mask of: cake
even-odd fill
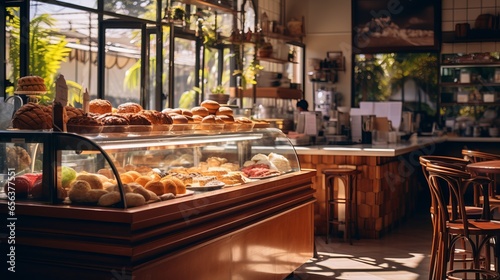
[[[40,104],[30,102],[30,103],[24,105],[16,111],[14,115],[12,120],[12,124],[14,128],[23,129],[48,129],[52,128],[52,115],[47,112],[43,105],[38,105]]]
[[[21,77],[17,82],[17,86],[16,91],[21,92],[27,92],[31,91],[40,92],[44,92],[48,91],[44,83],[44,79],[42,77],[38,76],[24,76],[26,77]]]

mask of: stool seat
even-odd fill
[[[349,242],[352,246],[351,234],[354,230],[357,234],[357,190],[356,188],[357,184],[356,176],[362,172],[354,168],[338,167],[340,168],[333,168],[325,169],[321,172],[325,175],[325,194],[326,216],[326,243],[328,243],[330,234],[330,227],[335,224],[339,225],[343,223],[345,227],[344,236],[344,240]],[[345,197],[343,198],[335,197],[334,192],[334,183],[336,178],[343,181],[345,190]],[[345,221],[340,221],[335,215],[335,207],[339,204],[345,204]]]

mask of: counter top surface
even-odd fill
[[[295,146],[296,154],[310,155],[308,154],[319,155],[339,155],[362,156],[372,156],[391,157],[401,155],[425,147],[440,143],[446,141],[447,137],[443,136],[440,137],[436,136],[432,137],[418,137],[416,141],[412,141],[390,144],[364,144],[342,145],[328,145],[306,146]]]

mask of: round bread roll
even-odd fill
[[[80,180],[77,180],[73,181],[70,187],[70,189],[68,193],[69,199],[73,202],[85,202],[87,198],[87,193],[92,189],[90,185],[87,181]]]
[[[104,169],[99,169],[97,173],[107,177],[109,179],[113,179],[114,177],[114,175],[111,169],[103,168]]]
[[[149,193],[150,197],[149,201],[154,202],[160,201],[161,200],[158,195],[157,195],[153,192],[149,190],[146,191]]]
[[[86,196],[82,202],[95,203],[97,203],[102,195],[109,193],[105,190],[101,189],[92,189],[86,193]]]
[[[139,104],[132,102],[128,102],[126,103],[120,104],[117,108],[117,113],[137,113],[143,110],[143,107]]]
[[[166,108],[162,110],[162,113],[169,115],[171,114],[175,114],[182,115],[182,109],[178,108]]]
[[[186,187],[182,180],[176,177],[171,177],[170,180],[172,180],[174,183],[176,187],[176,194],[182,194],[186,193]]]
[[[103,206],[110,206],[120,202],[121,201],[121,197],[119,192],[117,191],[114,191],[110,192],[101,196],[98,201],[98,205]]]
[[[164,193],[171,193],[175,195],[177,195],[177,187],[174,181],[170,179],[165,179],[167,180],[163,180],[162,182],[164,186]]]
[[[129,171],[136,170],[137,166],[133,164],[127,164],[123,167],[127,172]]]
[[[205,117],[204,117],[201,122],[203,124],[214,124],[216,123],[216,119],[214,115],[209,115]]]
[[[136,193],[128,193],[126,194],[125,195],[125,199],[127,207],[134,207],[143,205],[147,204],[146,203],[145,197],[140,194]]]
[[[94,99],[89,102],[89,112],[94,113],[101,114],[112,113],[112,107],[111,103],[107,100],[99,99]]]
[[[101,115],[97,119],[101,121],[102,121],[104,126],[102,132],[107,133],[121,133],[125,132],[127,127],[129,123],[128,119],[124,116],[116,114],[109,113]]]
[[[143,176],[140,173],[134,170],[129,170],[131,171],[128,171],[124,174],[127,174],[131,176],[132,176],[132,177],[134,180],[135,181],[141,176]]]
[[[193,118],[193,123],[197,123],[195,124],[201,123],[201,122],[203,118],[201,115],[193,115],[192,120]]]
[[[92,189],[103,189],[103,185],[101,180],[98,176],[88,173],[90,174],[79,174],[76,178],[75,180],[82,180],[88,182]]]
[[[181,115],[173,115],[172,117],[171,115],[173,122],[173,124],[188,124],[188,120],[185,116]]]
[[[155,181],[150,181],[144,186],[146,190],[149,190],[153,192],[157,195],[159,196],[165,193],[165,188],[163,183],[158,181],[154,182]]]
[[[145,201],[149,201],[151,199],[151,195],[149,191],[147,190],[142,186],[138,187],[133,190],[133,193],[137,193],[143,196],[145,200]]]
[[[147,183],[153,180],[152,179],[151,177],[146,175],[143,175],[139,177],[134,181],[137,183],[143,186],[146,186]]]
[[[232,108],[223,106],[222,106],[217,110],[216,115],[220,115],[233,116],[233,112]]]
[[[181,109],[181,114],[185,116],[192,117],[193,115],[192,111],[185,109]]]
[[[132,175],[125,173],[121,174],[120,173],[120,177],[122,184],[126,184],[134,182],[134,180],[132,176]]]
[[[23,170],[30,167],[32,162],[32,160],[26,149],[20,146],[6,146],[7,156],[7,167],[12,168],[16,170]]]
[[[215,114],[219,108],[220,106],[220,105],[217,101],[209,100],[204,100],[200,105],[203,107],[207,108],[210,114]]]
[[[48,129],[52,128],[52,114],[47,112],[46,106],[31,102],[24,105],[16,111],[12,119],[12,124],[14,128],[23,129],[36,129],[34,130],[43,129]]]
[[[225,123],[219,116],[215,116],[215,123],[220,125],[221,124],[225,124]]]
[[[209,115],[209,112],[207,108],[200,106],[196,106],[191,109],[193,116],[198,116],[205,117]]]
[[[166,193],[162,195],[161,194],[160,199],[163,201],[173,199],[175,198],[175,195],[172,193]]]
[[[230,123],[234,123],[235,121],[234,117],[230,115],[217,115],[217,119],[218,118],[224,122],[225,124]]]

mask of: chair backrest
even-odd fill
[[[440,227],[445,228],[447,222],[462,223],[464,227],[464,234],[468,237],[468,232],[467,213],[465,207],[465,200],[464,196],[467,188],[470,184],[467,183],[467,180],[471,179],[471,174],[465,171],[459,169],[430,162],[427,162],[425,168],[429,176],[428,180],[430,192],[438,212],[437,213],[441,218],[438,219],[441,223]]]
[[[469,150],[464,149],[463,151],[462,149],[462,154],[464,157],[464,159],[468,159],[469,160],[473,163],[482,161],[495,160],[500,160],[500,155],[496,154],[488,153],[479,151]]]

